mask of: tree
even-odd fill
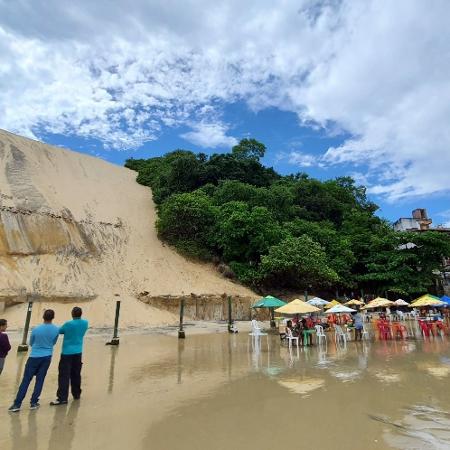
[[[232,155],[237,158],[242,159],[249,159],[258,160],[264,157],[266,149],[265,144],[261,143],[255,139],[244,138],[236,145],[232,147]]]
[[[328,266],[325,252],[321,246],[312,240],[309,236],[304,235],[299,237],[288,237],[278,244],[271,247],[267,255],[262,256],[261,260],[260,273],[261,279],[266,283],[295,288],[305,288],[310,285],[317,287],[324,287],[338,281],[338,276],[335,271]]]
[[[193,193],[174,194],[165,201],[161,206],[159,212],[159,218],[156,223],[158,232],[161,237],[171,243],[176,245],[186,253],[204,258],[210,251],[210,241],[216,218],[216,211],[212,204],[211,199],[202,192],[198,191]]]
[[[336,230],[331,222],[312,222],[300,219],[296,219],[285,224],[286,229],[295,237],[299,237],[305,235],[309,236],[312,240],[320,244],[325,251],[328,265],[338,274],[340,282],[341,287],[352,287],[355,281],[352,272],[352,268],[356,261],[356,259],[352,251],[350,239]]]
[[[282,239],[284,232],[268,210],[263,207],[256,207],[250,208],[245,202],[230,202],[221,206],[217,217],[216,229],[214,234],[215,242],[226,262],[235,261],[259,263],[261,254],[266,253],[273,244],[277,243]]]

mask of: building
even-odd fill
[[[395,231],[429,231],[432,220],[428,217],[426,209],[415,209],[412,213],[412,218],[401,218],[396,221],[393,226]]]

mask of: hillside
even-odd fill
[[[83,303],[94,324],[100,326],[111,323],[115,299],[120,298],[123,302],[122,325],[167,323],[175,320],[173,315],[141,303],[136,297],[142,292],[148,292],[149,296],[176,296],[184,294],[254,296],[251,291],[220,276],[212,266],[190,262],[159,241],[154,225],[156,214],[151,191],[135,182],[136,173],[128,169],[116,166],[96,158],[30,140],[0,130],[0,301],[8,305],[3,315],[11,321],[23,321],[24,303],[28,298],[33,298],[41,309],[51,302],[57,311],[66,313],[74,303]]]

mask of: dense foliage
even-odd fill
[[[357,186],[351,178],[343,177],[322,182],[302,173],[283,177],[260,163],[265,153],[265,146],[254,139],[243,139],[230,153],[207,155],[178,149],[161,157],[144,160],[129,159],[125,166],[138,172],[137,181],[152,188],[159,215],[157,226],[160,237],[188,256],[227,264],[227,274],[253,287],[269,287],[338,289],[352,291],[363,289],[374,294],[394,293],[404,296],[412,296],[433,289],[436,277],[433,272],[440,269],[443,255],[450,255],[450,237],[439,232],[409,233],[394,232],[390,224],[375,215],[378,206],[368,200],[364,186]]]

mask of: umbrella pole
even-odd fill
[[[276,328],[276,325],[274,317],[274,308],[270,308],[270,324],[271,328]]]

